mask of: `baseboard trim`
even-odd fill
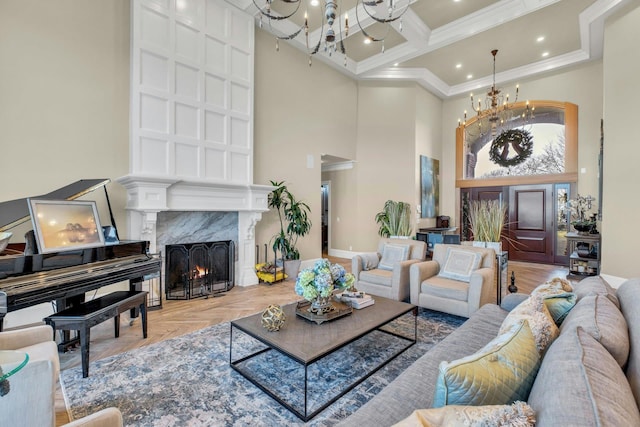
[[[335,249],[329,249],[328,253],[329,255],[330,256],[339,258],[352,259],[357,253],[357,252]]]

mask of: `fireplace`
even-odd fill
[[[165,246],[165,287],[166,299],[188,299],[218,294],[230,290],[234,285],[234,244],[232,240],[223,241],[177,244],[170,244]]]

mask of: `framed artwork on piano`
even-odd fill
[[[95,201],[76,201],[60,200],[28,199],[32,222],[39,252],[44,253],[101,246],[105,245],[104,237],[100,223]]]

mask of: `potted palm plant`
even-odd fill
[[[503,233],[507,212],[507,205],[498,200],[483,200],[479,201],[471,201],[469,209],[469,214],[470,226],[474,239],[474,246],[488,247],[493,249],[497,252],[502,252],[502,243]]]
[[[305,202],[298,200],[288,189],[284,182],[271,181],[271,183],[276,189],[271,192],[268,197],[268,206],[276,210],[278,215],[280,230],[272,239],[273,243],[272,247],[275,253],[279,253],[284,261],[287,274],[297,274],[300,264],[300,253],[296,246],[299,238],[309,233],[312,224],[309,218],[310,212],[310,208]]]
[[[375,221],[380,225],[378,232],[381,237],[407,237],[412,235],[413,229],[411,222],[411,204],[404,202],[398,202],[390,200],[387,200],[382,211],[376,214]]]

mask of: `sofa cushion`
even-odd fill
[[[455,404],[462,405],[480,405],[509,404],[517,400],[526,400],[540,365],[540,358],[532,332],[527,320],[522,320],[506,332],[498,336],[475,354],[451,362],[441,361],[435,392],[433,407]]]
[[[629,338],[627,328],[627,323],[619,309],[604,295],[590,295],[582,298],[571,311],[563,323],[560,330],[562,334],[580,327],[596,339],[605,347],[618,363],[621,367],[625,365],[629,354]]]
[[[398,262],[405,261],[408,259],[410,246],[406,245],[394,244],[386,243],[383,248],[382,257],[378,265],[378,269],[389,270],[393,270],[394,264]]]
[[[640,414],[628,383],[618,364],[605,348],[581,328],[576,328],[561,334],[548,350],[544,358],[539,372],[529,396],[528,402],[535,412],[538,426],[640,426]]]
[[[504,333],[515,325],[514,324],[526,319],[528,322],[534,336],[536,342],[536,346],[540,354],[543,355],[546,349],[559,335],[559,331],[545,304],[540,296],[531,296],[516,307],[507,315],[499,332]]]
[[[465,282],[449,279],[438,276],[433,276],[422,282],[420,289],[420,293],[435,296],[443,298],[461,301],[467,301],[468,299],[469,284]]]
[[[451,405],[440,408],[422,409],[414,411],[410,416],[392,427],[427,427],[450,426],[460,426],[481,427],[485,426],[502,427],[535,427],[535,415],[531,407],[524,402],[518,401],[510,405],[496,405],[474,406]]]
[[[551,316],[558,327],[577,302],[577,296],[573,292],[573,288],[567,280],[560,278],[554,278],[536,287],[531,293],[532,296],[537,295],[543,298]]]
[[[627,323],[630,345],[629,357],[626,368],[626,375],[638,406],[640,407],[640,310],[637,308],[640,307],[640,278],[634,278],[628,280],[621,284],[617,290],[617,296],[619,297],[621,309]]]
[[[392,281],[393,272],[388,270],[374,269],[375,270],[362,271],[359,276],[359,280],[362,281],[378,285],[386,286],[391,287]]]
[[[469,282],[472,273],[477,270],[482,260],[482,254],[478,252],[448,247],[444,263],[440,267],[438,276],[451,279],[467,282]]]
[[[416,408],[429,408],[432,404],[439,372],[438,368],[441,361],[460,358],[468,355],[482,348],[489,342],[494,339],[507,313],[495,304],[486,304],[478,309],[465,323],[454,331],[442,341],[421,356],[396,378],[375,396],[347,418],[339,423],[340,427],[385,426],[390,426],[409,416]]]
[[[595,276],[582,279],[574,288],[574,292],[576,295],[578,301],[585,296],[594,294],[607,296],[619,309],[620,307],[620,303],[616,295],[616,292],[606,280],[599,276]]]

